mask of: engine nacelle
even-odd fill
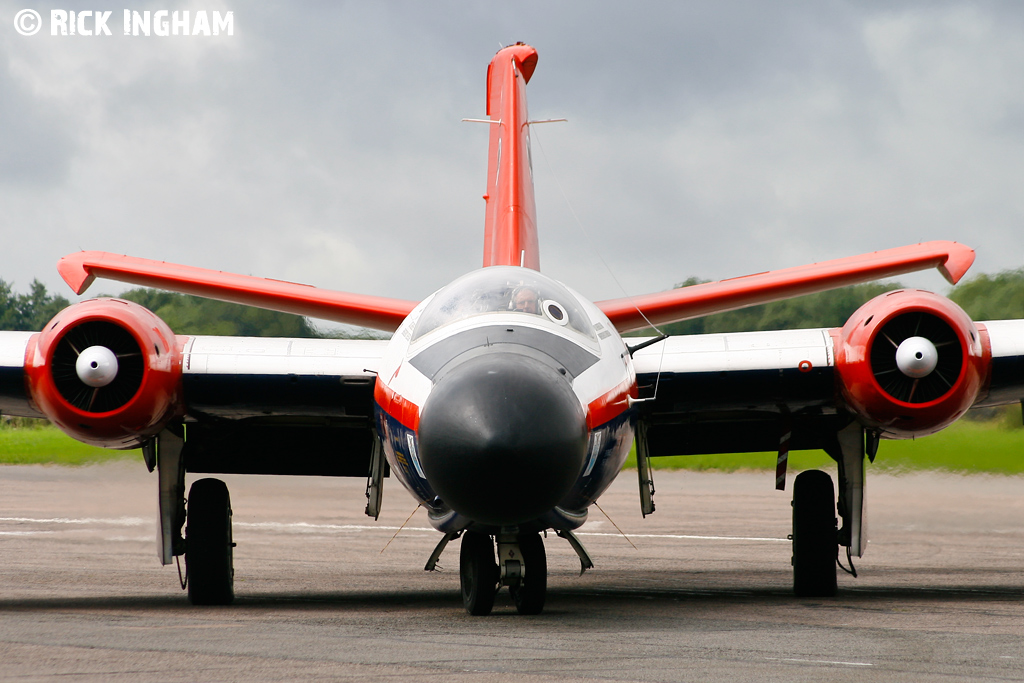
[[[888,438],[911,438],[935,433],[958,419],[974,402],[983,383],[985,360],[980,334],[974,323],[962,309],[947,298],[922,290],[897,290],[879,296],[866,303],[852,315],[835,339],[836,361],[841,393],[848,407],[855,411],[866,426],[880,429]]]
[[[137,447],[150,436],[160,431],[182,406],[181,355],[175,335],[165,323],[148,309],[132,302],[116,299],[96,299],[74,304],[61,311],[29,344],[26,356],[25,371],[30,395],[39,410],[64,431],[79,441],[109,448],[124,449]]]

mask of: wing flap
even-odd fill
[[[620,332],[647,328],[650,324],[659,325],[780,300],[922,270],[935,267],[952,284],[957,283],[973,263],[974,250],[961,244],[948,241],[934,241],[829,261],[686,287],[658,293],[603,301],[596,304],[609,318]]]
[[[291,339],[198,336],[190,338],[184,350],[182,379],[188,414],[196,419],[217,418],[235,420],[250,419],[330,418],[336,424],[368,425],[373,412],[373,396],[377,365],[389,342],[377,340]]]
[[[781,331],[674,336],[634,354],[634,365],[642,397],[654,397],[650,404],[652,413],[663,417],[709,411],[794,411],[804,408],[834,406],[834,388],[832,339],[825,328]]]
[[[77,294],[82,294],[97,277],[278,311],[394,332],[418,302],[366,295],[338,292],[290,282],[229,273],[97,251],[83,251],[63,257],[58,265],[58,272]]]
[[[700,335],[673,337],[635,353],[634,360],[641,397],[650,399],[639,403],[642,418],[647,424],[648,451],[652,457],[676,455],[770,451],[777,450],[783,433],[791,433],[792,449],[821,448],[834,441],[836,431],[850,419],[837,413],[832,341],[827,329],[798,330]]]
[[[373,340],[289,339],[198,336],[190,338],[183,352],[183,384],[187,414],[185,460],[187,472],[205,473],[273,474],[365,477],[369,471],[374,440],[373,419],[375,372],[388,342]]]

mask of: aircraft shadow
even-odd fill
[[[835,598],[806,598],[794,596],[790,590],[771,587],[762,588],[712,587],[663,588],[582,586],[576,587],[560,586],[549,590],[545,614],[584,614],[605,609],[616,609],[628,602],[633,613],[657,609],[666,602],[685,603],[707,609],[742,604],[772,608],[798,605],[870,608],[881,603],[961,603],[994,601],[1024,604],[1024,586],[968,584],[939,586],[919,584],[888,587],[842,587]],[[230,607],[197,607],[190,605],[184,592],[166,595],[17,598],[0,599],[0,612],[91,610],[176,612],[197,610],[282,611],[362,610],[427,611],[461,609],[461,599],[457,590],[383,590],[319,591],[255,594],[241,592]],[[496,612],[515,611],[506,591],[501,591],[496,601]]]

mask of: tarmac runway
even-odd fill
[[[841,574],[835,599],[797,599],[790,592],[790,494],[774,491],[774,473],[656,473],[656,514],[641,518],[634,474],[626,471],[600,503],[636,546],[635,550],[596,509],[580,535],[598,566],[580,578],[577,557],[562,539],[549,535],[549,600],[542,616],[520,617],[503,591],[490,617],[468,617],[458,594],[458,541],[442,555],[440,572],[421,570],[438,537],[420,510],[388,545],[415,505],[394,479],[385,483],[384,512],[378,522],[362,516],[364,481],[282,477],[224,477],[231,491],[235,525],[236,603],[228,608],[191,608],[173,567],[160,567],[155,546],[156,478],[139,461],[80,468],[0,466],[0,680],[128,681],[258,680],[577,681],[863,681],[1024,680],[1024,478],[869,474],[867,496],[871,543],[855,578]]]

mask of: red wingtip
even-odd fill
[[[947,259],[944,264],[938,267],[939,271],[945,279],[953,285],[957,284],[966,273],[972,265],[975,259],[975,251],[971,248],[960,243],[952,242],[949,247],[949,254]]]
[[[62,257],[58,263],[57,268],[60,275],[76,294],[80,295],[87,290],[95,278],[85,266],[86,259],[99,253],[83,251]]]

